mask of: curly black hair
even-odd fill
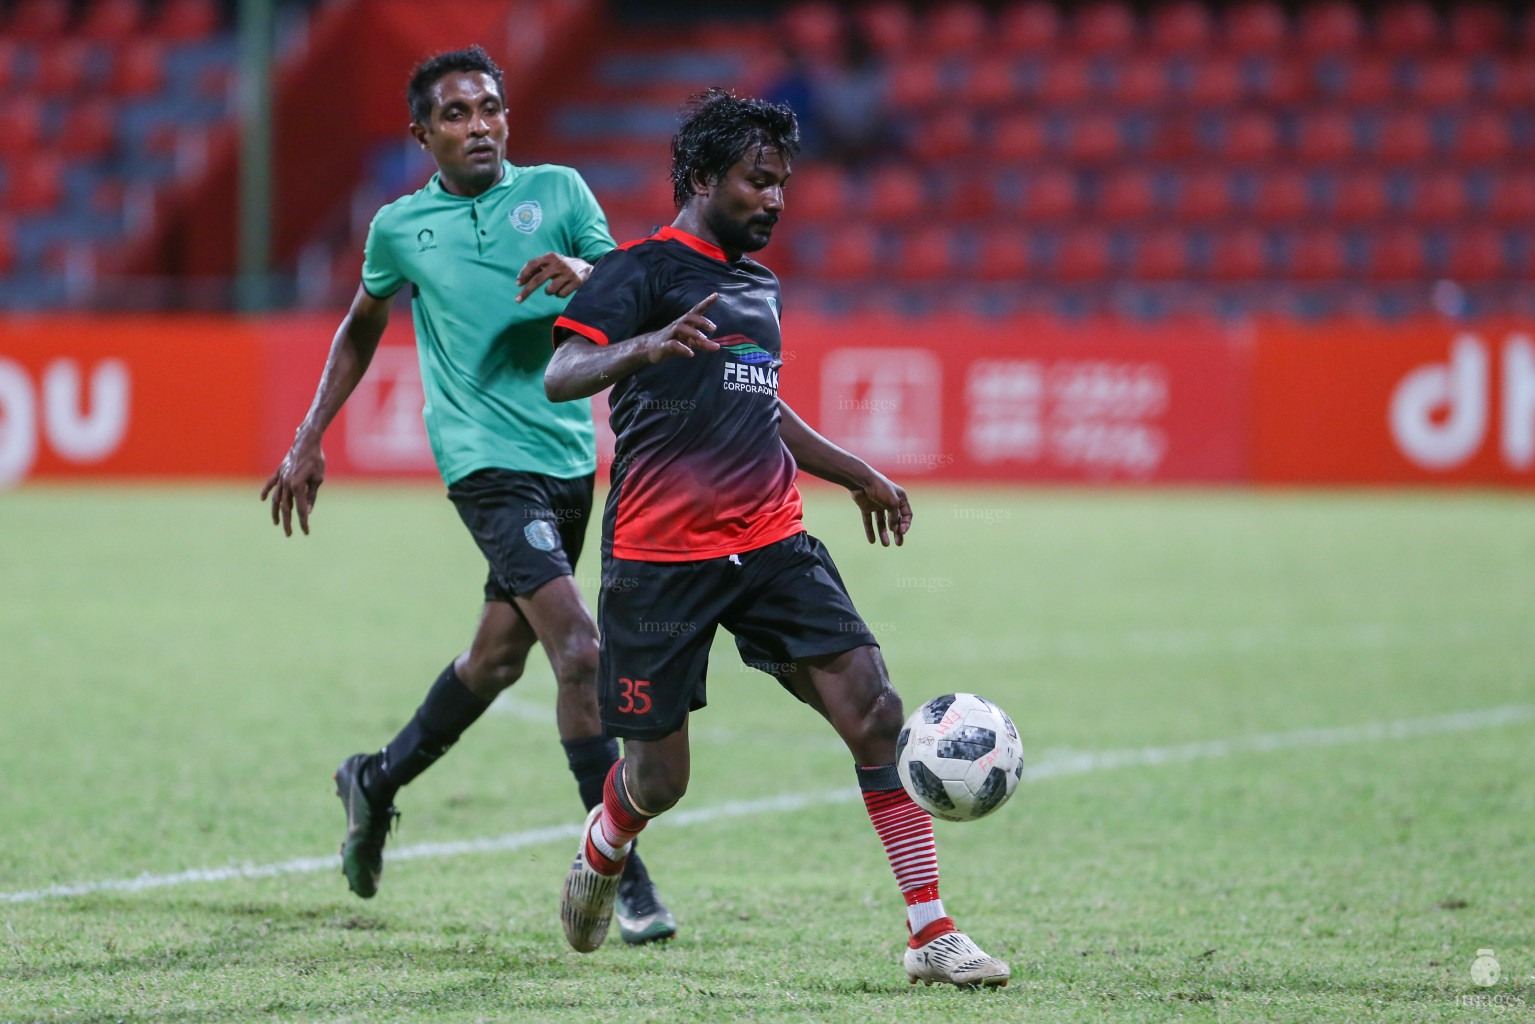
[[[759,148],[776,148],[788,159],[799,153],[800,138],[797,117],[789,106],[751,98],[740,98],[723,89],[711,88],[707,92],[691,97],[684,117],[672,139],[674,203],[680,210],[693,194],[692,177],[697,172],[707,181],[719,182],[748,151]]]
[[[424,125],[429,122],[433,107],[431,89],[445,75],[457,72],[481,72],[489,75],[495,82],[503,103],[506,95],[503,71],[482,47],[474,45],[467,48],[440,53],[425,60],[415,68],[407,89],[407,100],[413,122]]]

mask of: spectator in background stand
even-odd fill
[[[844,36],[835,60],[818,64],[798,53],[788,53],[789,70],[767,91],[770,101],[789,105],[799,115],[805,155],[854,166],[874,161],[895,151],[893,134],[885,100],[885,75],[862,32],[851,27]]]

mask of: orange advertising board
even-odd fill
[[[103,477],[249,476],[257,472],[257,442],[264,387],[258,328],[233,317],[70,317],[0,318],[0,487],[30,477]]]
[[[1535,486],[1535,331],[1513,326],[1459,326],[1445,321],[1402,325],[1352,327],[1335,323],[1319,329],[1268,323],[1257,330],[1253,418],[1253,470],[1259,483],[1437,483]]]

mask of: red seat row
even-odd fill
[[[1444,264],[1430,266],[1437,240],[1409,228],[1394,228],[1363,237],[1359,261],[1351,258],[1349,241],[1339,232],[1323,228],[1273,235],[1254,228],[1236,228],[1201,238],[1171,228],[1122,238],[1117,246],[1110,233],[1098,228],[1075,228],[1041,241],[1015,230],[996,229],[965,240],[941,228],[904,233],[896,246],[882,246],[877,231],[863,227],[835,233],[822,248],[800,246],[799,257],[783,270],[811,272],[819,279],[833,282],[890,278],[905,282],[1045,280],[1066,283],[1115,280],[1252,282],[1266,280],[1323,281],[1358,279],[1380,281],[1419,280],[1441,275],[1468,282],[1535,278],[1535,236],[1526,235],[1514,245],[1506,234],[1490,227],[1466,228],[1446,238]],[[776,266],[786,263],[779,252]]]
[[[219,10],[214,0],[162,0],[157,17],[152,17],[144,0],[88,0],[77,18],[72,16],[70,0],[18,0],[8,21],[0,25],[0,33],[8,39],[26,42],[49,42],[71,37],[98,42],[124,42],[142,34],[164,41],[191,42],[206,38],[219,28]]]
[[[904,59],[888,69],[887,94],[892,105],[904,110],[959,105],[987,109],[1033,104],[1050,107],[1101,102],[1135,109],[1177,105],[1229,107],[1245,101],[1290,104],[1320,98],[1355,106],[1402,100],[1441,107],[1477,100],[1515,106],[1535,100],[1535,60],[1510,55],[1476,62],[1460,55],[1435,55],[1405,63],[1380,54],[1361,54],[1345,60],[1298,58],[1245,59],[1233,54],[1213,54],[1194,61],[1170,61],[1158,55],[1136,52],[1106,64],[1069,53],[1027,64],[1005,55],[983,55],[965,62],[961,68],[931,55]]]
[[[907,3],[885,0],[862,6],[850,20],[828,1],[802,4],[783,15],[782,28],[795,50],[816,57],[834,57],[848,32],[858,30],[878,51],[892,56],[911,53],[968,54],[991,50],[1009,53],[1038,53],[1069,48],[1085,53],[1116,54],[1143,47],[1167,54],[1220,48],[1242,53],[1275,53],[1293,49],[1306,53],[1350,53],[1369,46],[1388,53],[1418,53],[1440,48],[1476,53],[1506,44],[1516,26],[1500,6],[1484,0],[1452,4],[1445,20],[1424,0],[1400,0],[1382,7],[1371,29],[1358,4],[1335,0],[1308,3],[1293,24],[1281,4],[1268,0],[1250,0],[1230,6],[1218,18],[1207,4],[1191,0],[1172,0],[1155,5],[1143,23],[1129,3],[1105,0],[1070,6],[1069,19],[1056,4],[1035,0],[1008,4],[994,17],[972,0],[949,0],[919,17]],[[1517,30],[1526,40],[1535,39],[1535,15],[1520,18]]]
[[[103,91],[119,97],[144,97],[158,92],[165,83],[165,45],[158,40],[138,39],[117,47],[108,48],[79,40],[68,40],[42,48],[37,53],[30,74],[25,70],[25,61],[18,47],[6,40],[0,40],[0,88],[11,90],[22,88],[43,96],[75,95]]]
[[[1104,111],[1089,110],[1054,119],[1035,113],[1018,113],[992,119],[988,125],[959,111],[935,116],[917,126],[907,143],[911,157],[920,162],[942,162],[980,157],[1008,163],[1066,163],[1091,166],[1149,159],[1163,162],[1204,159],[1245,166],[1280,162],[1321,165],[1355,162],[1419,166],[1437,158],[1465,165],[1484,165],[1529,158],[1517,114],[1474,108],[1450,114],[1449,138],[1441,145],[1430,116],[1418,110],[1401,110],[1359,117],[1339,110],[1317,109],[1297,116],[1293,133],[1283,132],[1281,120],[1263,110],[1245,110],[1222,115],[1126,119]]]

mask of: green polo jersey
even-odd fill
[[[475,199],[446,192],[436,174],[423,188],[380,209],[371,224],[364,252],[363,285],[372,296],[385,299],[407,283],[413,284],[413,317],[425,400],[423,415],[436,463],[447,485],[483,468],[502,468],[572,478],[595,472],[595,442],[589,400],[552,403],[544,395],[543,373],[552,353],[552,326],[569,300],[546,295],[541,288],[519,305],[517,275],[527,261],[550,251],[594,262],[615,247],[603,213],[586,184],[574,169],[552,165],[518,167],[504,161],[502,180]]]

